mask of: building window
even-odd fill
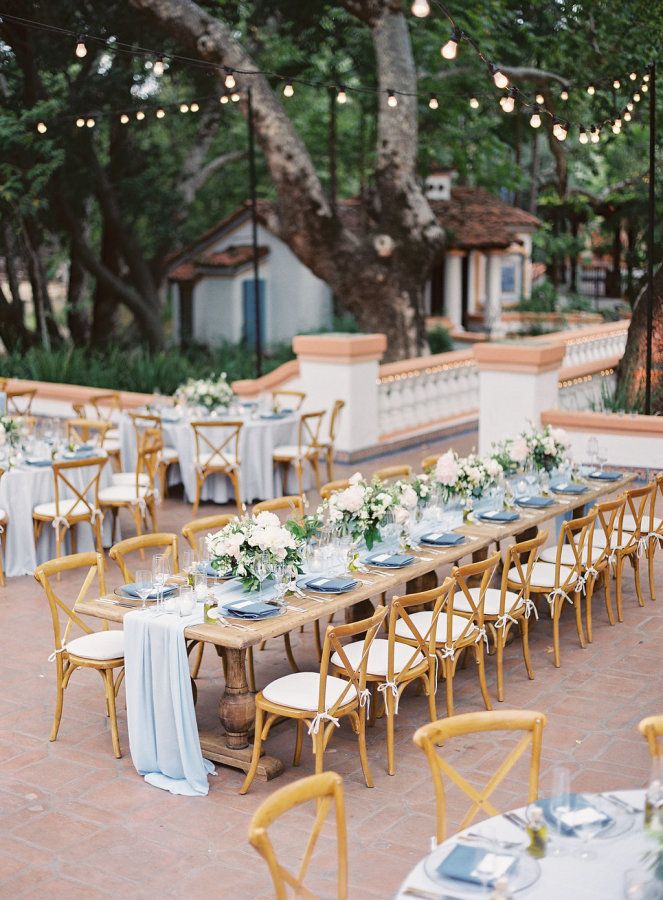
[[[502,265],[501,274],[501,293],[504,295],[515,295],[516,291],[516,267],[514,263],[510,262]]]

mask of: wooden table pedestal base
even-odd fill
[[[204,757],[218,763],[240,769],[246,773],[249,769],[253,749],[252,745],[239,749],[229,748],[227,745],[226,736],[217,731],[200,731],[200,740],[202,752]],[[283,773],[284,765],[282,761],[276,758],[263,755],[258,766],[257,777],[267,781],[277,777]]]

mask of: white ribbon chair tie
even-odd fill
[[[47,661],[53,663],[56,659],[57,655],[63,652],[66,652],[66,646],[64,643],[60,648],[55,650],[48,656]]]
[[[387,680],[378,684],[377,688],[378,692],[384,694],[385,708],[388,716],[389,714],[389,709],[386,702],[386,691],[390,689],[395,701],[394,710],[394,714],[398,714],[400,696],[397,683],[394,681]]]
[[[566,601],[573,605],[573,600],[561,586],[553,589],[547,596],[547,600],[549,604],[551,617],[553,616],[554,610],[554,604],[557,597],[562,597]]]
[[[509,622],[517,625],[517,619],[511,616],[509,612],[505,612],[504,614],[498,616],[495,621],[494,626],[496,630],[502,629],[505,635]]]
[[[539,616],[537,606],[531,598],[525,598],[524,601],[524,616],[528,619],[531,613],[534,613],[535,618],[538,620]]]
[[[360,708],[365,708],[366,712],[366,716],[368,716],[370,712],[371,693],[369,688],[366,688],[360,692],[359,697],[359,704]]]
[[[489,646],[488,638],[485,626],[479,627],[475,626],[477,633],[474,642],[478,644],[482,640],[484,640],[486,647],[486,649],[488,652]]]
[[[333,716],[326,711],[317,713],[311,722],[308,731],[308,735],[317,735],[319,731],[321,723],[324,721],[330,721],[335,727],[339,727],[340,725],[339,719]]]
[[[71,526],[66,516],[56,515],[53,519],[51,523],[52,527],[57,530],[61,526],[68,528]]]

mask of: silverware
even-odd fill
[[[525,820],[517,814],[513,812],[502,813],[502,817],[514,825],[524,831],[527,827],[527,824]]]
[[[614,803],[616,804],[629,813],[634,815],[639,814],[644,811],[635,807],[631,804],[619,797],[613,794],[606,794],[605,796]]]
[[[218,615],[217,621],[227,627],[235,628],[241,630],[252,631],[253,629],[243,624],[235,622],[231,622],[224,617]]]
[[[504,849],[510,849],[520,847],[522,846],[522,841],[510,841],[492,837],[474,832],[470,832],[459,836],[458,841],[482,841],[488,844],[493,844]]]
[[[403,896],[419,898],[419,900],[465,900],[462,896],[457,894],[441,893],[420,888],[413,887],[409,887],[402,891]]]
[[[116,600],[109,598],[105,598],[101,597],[97,598],[99,602],[108,603],[114,605],[118,605],[126,608],[133,609],[141,609],[142,607],[135,604],[131,602],[124,602]]]

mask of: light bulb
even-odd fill
[[[431,94],[429,101],[429,108],[433,110],[437,110],[439,107],[439,103],[437,97],[433,94]]]
[[[86,126],[89,128],[93,128],[95,125],[95,119],[91,117],[89,118],[88,118],[86,122]]]
[[[414,16],[419,18],[423,18],[427,17],[430,13],[430,6],[428,0],[415,0],[412,4],[411,11]]]
[[[227,104],[229,101],[229,97],[225,94],[220,96],[219,101],[222,104]]]
[[[619,79],[615,79],[613,82],[613,88],[617,90],[621,87],[621,83]]]
[[[195,113],[199,111],[199,105],[197,102],[193,102],[190,106],[190,111]]]
[[[587,88],[587,93],[591,96],[595,94],[596,90],[595,86],[593,84],[589,84]]]
[[[564,141],[567,135],[567,131],[561,122],[555,120],[553,127],[553,135],[560,141]]]
[[[640,94],[636,92],[633,96],[633,100],[635,103],[639,102],[641,98]]]
[[[598,143],[600,138],[600,133],[598,129],[594,126],[591,131],[590,139],[592,143]]]
[[[478,109],[480,104],[479,103],[478,99],[475,97],[471,97],[469,101],[469,104],[472,109]]]
[[[650,80],[650,76],[649,74],[645,74],[643,77],[643,81],[647,84]]]
[[[648,90],[648,85],[645,83],[644,82],[641,86],[640,90],[644,93],[646,93]]]
[[[536,128],[540,127],[541,123],[541,119],[538,106],[535,105],[529,123],[531,127]]]
[[[41,134],[43,134],[47,132],[47,128],[46,124],[42,121],[41,121],[37,123],[36,127],[37,131]]]
[[[587,144],[589,139],[585,128],[581,126],[579,130],[579,142],[582,144]]]
[[[634,105],[632,101],[630,101],[626,104],[626,108],[629,112],[633,111],[634,107]]]
[[[182,113],[188,113],[189,109],[189,105],[185,103],[181,103],[179,107],[179,111]]]
[[[499,70],[495,70],[493,74],[493,78],[495,85],[500,89],[505,89],[508,85],[509,81],[506,75]]]
[[[142,110],[138,110],[136,113],[136,120],[141,121],[145,119],[145,112]]]
[[[121,124],[128,124],[129,120],[129,116],[125,113],[121,114],[120,119]]]
[[[454,60],[457,54],[458,46],[460,40],[460,34],[455,28],[452,35],[445,45],[441,49],[441,55],[448,60]]]
[[[230,95],[231,102],[238,102],[240,99],[240,94],[236,91]]]
[[[76,125],[79,129],[85,126],[85,119],[80,117],[76,119]]]
[[[510,113],[514,110],[515,106],[515,99],[511,91],[506,97],[501,98],[500,103],[502,108],[505,113]]]
[[[616,120],[615,122],[613,122],[611,126],[612,130],[613,133],[617,135],[621,132],[621,126],[617,124]]]
[[[390,107],[395,108],[398,104],[398,100],[393,90],[389,90],[388,93],[387,103]]]
[[[635,81],[637,78],[637,73],[635,72],[631,72],[629,76],[630,80]]]
[[[164,71],[164,63],[163,56],[159,55],[156,59],[153,66],[153,72],[155,76],[159,76],[163,75]]]
[[[76,47],[75,52],[76,57],[80,59],[84,58],[87,54],[87,48],[84,39],[83,35],[79,35],[77,39]]]
[[[289,98],[294,95],[294,88],[292,82],[288,81],[284,86],[283,93],[284,97]]]
[[[231,89],[235,87],[236,81],[232,72],[231,71],[226,74],[224,84],[227,89]]]
[[[566,102],[569,98],[569,92],[565,89],[561,91],[560,95],[560,99]]]
[[[537,104],[543,105],[545,103],[545,99],[541,93],[537,94],[535,98]]]
[[[158,108],[160,109],[157,109],[155,114],[156,118],[161,119],[165,117],[165,110],[162,108]]]
[[[624,114],[623,117],[624,121],[629,122],[631,121],[632,117],[631,113],[627,110]]]
[[[337,103],[342,105],[347,102],[347,97],[345,89],[343,85],[341,85],[338,90],[337,97],[336,96]]]
[[[617,117],[614,121],[614,126],[621,130],[622,122],[621,118]]]

